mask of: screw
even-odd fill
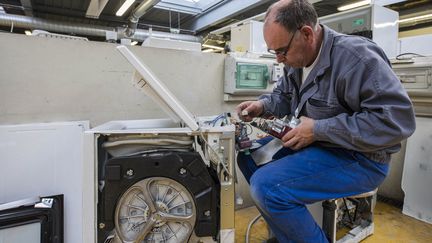
[[[211,213],[210,210],[208,210],[204,212],[204,215],[208,217],[212,214]]]
[[[134,170],[133,169],[129,169],[126,171],[126,175],[131,176],[135,175],[134,174]]]
[[[105,224],[103,223],[99,223],[99,228],[101,229],[105,228]]]
[[[186,174],[187,170],[184,168],[180,168],[179,173],[182,175]]]

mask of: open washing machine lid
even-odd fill
[[[194,117],[189,111],[170,91],[142,61],[137,57],[125,46],[118,46],[117,49],[135,69],[135,73],[133,78],[134,86],[144,92],[166,112],[174,122],[183,122],[193,131],[200,129]]]

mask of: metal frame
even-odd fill
[[[98,18],[108,2],[108,0],[91,0],[89,4],[88,8],[86,12],[86,17],[91,18]]]
[[[359,195],[349,198],[342,198],[327,200],[322,202],[323,210],[323,215],[322,228],[331,243],[354,243],[359,242],[374,233],[373,210],[375,205],[376,195],[376,190],[370,193],[364,195],[366,196]],[[338,211],[343,209],[342,203],[346,206],[346,200],[354,200],[357,202],[355,215],[359,216],[357,220],[354,218],[352,229],[339,240],[336,238],[338,219]]]
[[[141,90],[145,93],[150,97],[176,122],[183,121],[191,130],[195,131],[199,129],[199,127],[196,122],[193,116],[177,99],[162,82],[160,82],[156,76],[150,70],[147,66],[143,63],[125,46],[118,46],[117,49],[127,60],[136,70],[133,82],[136,87]]]

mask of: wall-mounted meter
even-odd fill
[[[272,59],[256,58],[251,58],[237,57],[229,55],[225,60],[225,70],[224,93],[232,95],[258,95],[271,92],[273,90],[274,84],[283,74],[283,68]]]

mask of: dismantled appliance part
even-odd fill
[[[94,165],[85,165],[88,172],[88,181],[94,181],[98,185],[87,189],[89,197],[95,196],[97,200],[88,200],[89,207],[96,212],[83,216],[95,226],[94,234],[91,234],[93,229],[89,223],[89,235],[94,235],[98,243],[127,243],[158,242],[164,243],[185,242],[234,242],[234,214],[235,198],[234,194],[235,125],[231,124],[229,112],[218,116],[206,117],[194,117],[144,63],[125,46],[118,46],[118,50],[134,68],[133,85],[145,93],[169,115],[170,119],[155,119],[123,121],[114,121],[103,124],[88,131],[87,142],[95,147],[88,154],[94,160]],[[94,208],[89,201],[96,201]],[[96,178],[89,177],[96,174]]]

